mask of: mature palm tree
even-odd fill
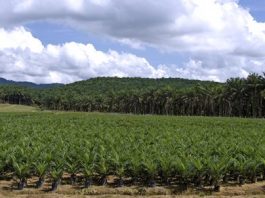
[[[247,103],[243,100],[246,100],[246,89],[247,87],[245,79],[241,78],[231,78],[227,80],[225,90],[225,95],[227,99],[230,102],[233,109],[233,114],[241,117],[243,116],[244,103],[245,104]],[[234,110],[236,109],[237,111]]]
[[[252,115],[254,117],[261,116],[262,112],[262,110],[260,107],[262,104],[262,100],[260,92],[264,89],[264,81],[263,77],[257,74],[253,73],[248,76],[246,80],[248,92],[250,98]]]

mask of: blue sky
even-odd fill
[[[59,24],[47,22],[35,22],[26,25],[34,36],[38,38],[42,41],[44,45],[51,44],[56,44],[54,45],[62,44],[68,42],[77,42],[86,44],[87,43],[91,43],[98,49],[106,52],[110,49],[114,49],[120,52],[127,52],[135,54],[139,56],[142,56],[149,60],[150,63],[154,65],[165,64],[172,64],[181,63],[188,58],[183,54],[179,54],[167,52],[167,53],[151,47],[146,47],[143,49],[134,49],[127,45],[121,44],[111,40],[103,36],[98,36],[89,32],[85,31],[79,31],[73,28]]]
[[[99,76],[142,77],[158,78],[163,77],[179,77],[206,80],[223,81],[231,77],[245,77],[250,73],[262,73],[265,69],[265,17],[265,1],[261,0],[167,0],[159,2],[148,0],[144,1],[138,0],[60,0],[56,1],[48,0],[12,0],[8,1],[0,0],[1,11],[0,16],[0,76],[14,80],[23,80],[41,83],[60,82],[67,83]]]
[[[239,1],[240,5],[241,5],[249,9],[251,14],[252,14],[254,18],[255,17],[256,20],[261,22],[265,22],[265,1],[263,0],[241,0]]]

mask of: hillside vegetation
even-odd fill
[[[265,111],[265,77],[257,74],[252,74],[245,78],[234,78],[228,79],[224,84],[215,82],[178,79],[153,79],[131,78],[97,78],[48,89],[41,89],[39,90],[9,85],[0,87],[0,101],[15,104],[37,105],[44,109],[68,111],[77,111],[94,112],[92,111],[144,114],[179,115],[221,116],[259,117],[264,117]]]
[[[14,85],[27,87],[32,88],[38,89],[51,88],[55,87],[62,86],[62,84],[55,83],[51,84],[37,84],[30,82],[18,82],[10,80],[7,80],[3,78],[0,78],[0,85]]]

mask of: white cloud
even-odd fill
[[[9,28],[30,22],[44,20],[66,24],[77,29],[103,35],[136,49],[143,49],[150,46],[164,52],[179,53],[184,53],[191,58],[187,62],[180,65],[163,66],[153,67],[144,59],[131,54],[122,53],[120,54],[114,51],[102,52],[96,50],[94,46],[74,43],[70,43],[60,46],[49,45],[45,48],[38,39],[32,37],[29,32],[19,29],[11,31],[1,30],[0,45],[0,57],[6,57],[5,64],[16,58],[16,67],[21,69],[33,63],[38,66],[36,72],[49,70],[52,77],[47,77],[41,81],[47,81],[51,78],[61,81],[71,81],[98,75],[143,76],[149,77],[164,76],[173,76],[223,81],[227,78],[233,76],[245,76],[250,72],[263,72],[265,63],[265,23],[256,22],[248,10],[241,7],[237,0],[165,0],[161,1],[147,0],[55,0],[0,0],[0,27]],[[13,38],[7,42],[7,37]],[[38,78],[32,77],[36,82]]]
[[[5,8],[0,16],[0,24],[7,26],[11,24],[23,23],[32,21],[43,20],[59,21],[87,31],[106,35],[124,43],[135,45],[135,43],[141,43],[148,45],[173,51],[186,51],[191,52],[212,50],[230,52],[240,47],[241,41],[247,44],[252,44],[261,38],[264,43],[264,37],[265,25],[257,22],[253,18],[247,10],[240,7],[236,0],[163,0],[165,1],[141,0],[104,0],[98,1],[86,0],[44,0],[40,1],[36,0],[0,0],[0,5],[4,5]]]
[[[16,49],[20,48],[20,49],[24,50],[28,49],[33,52],[41,52],[43,49],[42,43],[37,39],[33,37],[31,33],[26,31],[22,28],[16,28],[11,31],[5,31],[4,29],[0,29],[0,50],[9,49]]]
[[[96,50],[94,46],[91,44],[84,45],[84,44],[72,42],[61,45],[52,45],[50,44],[45,48],[40,41],[32,36],[30,32],[27,31],[22,27],[7,31],[0,28],[0,41],[5,41],[0,44],[0,72],[1,76],[10,79],[36,82],[41,83],[60,82],[67,83],[92,77],[103,76],[114,76],[125,77],[130,76],[147,77],[161,77],[160,73],[161,71],[154,68],[146,59],[127,53],[121,53],[111,50],[104,52]]]

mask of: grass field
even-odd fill
[[[35,112],[39,111],[39,109],[35,107],[30,106],[18,105],[2,104],[0,104],[0,112]]]
[[[40,194],[44,197],[50,195],[49,191],[53,189],[58,196],[82,196],[86,195],[109,196],[137,196],[142,195],[173,196],[177,194],[181,194],[186,196],[201,195],[249,196],[254,195],[264,196],[265,150],[265,124],[263,119],[215,118],[201,117],[142,116],[113,114],[89,113],[40,112],[0,112],[0,119],[0,181],[1,195],[12,196],[21,196],[27,194],[36,195]],[[16,191],[19,187],[24,191]],[[16,107],[10,107],[16,111]]]

